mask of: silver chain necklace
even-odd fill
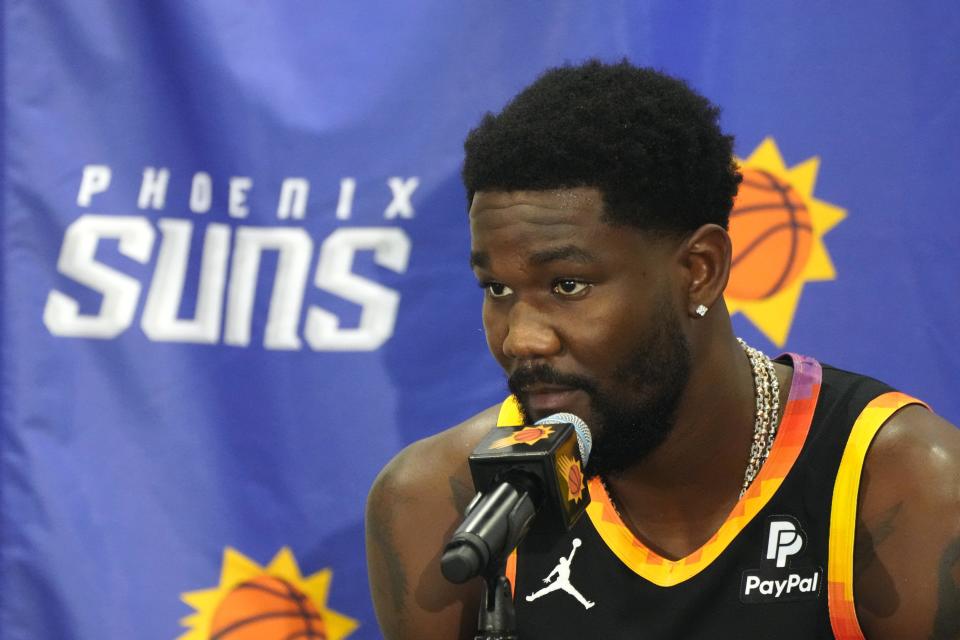
[[[745,472],[744,479],[739,495],[741,499],[756,477],[770,453],[779,424],[780,412],[780,392],[779,381],[771,359],[759,350],[751,347],[738,337],[737,341],[744,350],[750,362],[753,376],[755,404],[755,420],[749,459]],[[601,483],[621,521],[627,523],[604,478],[600,476]]]
[[[749,460],[745,473],[744,480],[739,496],[743,497],[769,455],[779,424],[780,413],[779,398],[780,394],[779,381],[771,359],[760,351],[748,345],[741,339],[736,338],[748,356],[753,373],[756,408],[754,429]]]

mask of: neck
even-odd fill
[[[696,351],[696,363],[676,414],[674,427],[666,441],[637,464],[620,474],[604,479],[625,522],[648,547],[667,558],[682,557],[697,549],[714,534],[737,502],[748,462],[755,421],[755,397],[753,375],[749,360],[729,329],[721,340],[713,340]]]

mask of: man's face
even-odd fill
[[[489,349],[508,375],[510,389],[518,398],[528,422],[565,410],[579,416],[590,426],[595,441],[586,474],[615,474],[636,462],[662,442],[672,426],[674,413],[689,376],[690,354],[677,312],[672,277],[676,243],[654,238],[630,226],[612,225],[602,220],[602,197],[596,189],[580,188],[548,191],[476,193],[470,210],[473,269],[485,292],[483,318]]]

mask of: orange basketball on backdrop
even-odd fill
[[[725,294],[734,299],[757,300],[767,298],[781,291],[796,279],[809,259],[812,243],[812,228],[810,214],[803,200],[790,184],[763,170],[745,167],[741,169],[743,176],[730,217],[730,232],[733,248],[731,272]]]
[[[287,638],[327,640],[323,618],[308,597],[284,580],[268,575],[261,575],[234,588],[223,600],[216,609],[211,626],[210,640],[283,640]]]

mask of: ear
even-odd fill
[[[702,317],[708,310],[716,305],[723,293],[729,278],[732,249],[729,233],[719,225],[708,224],[702,226],[692,233],[681,246],[681,262],[686,276],[687,294],[686,306],[688,314],[692,317]]]

